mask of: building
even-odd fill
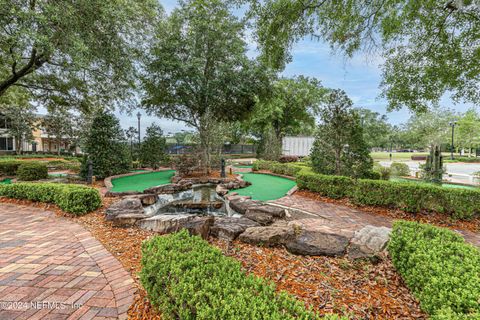
[[[288,136],[283,138],[282,143],[282,155],[303,157],[309,156],[315,139],[314,137],[304,136]]]
[[[21,142],[21,148],[23,152],[29,152],[36,153],[34,152],[47,153],[58,153],[59,148],[61,152],[68,152],[73,151],[76,153],[81,153],[77,146],[76,150],[71,150],[72,146],[69,139],[65,136],[59,144],[55,138],[55,137],[48,134],[41,125],[41,119],[45,116],[41,115],[37,115],[38,120],[36,128],[32,132],[33,139],[25,140]],[[8,118],[0,114],[0,153],[2,154],[15,153],[17,144],[14,137],[9,135],[8,130],[11,122]]]

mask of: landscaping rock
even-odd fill
[[[140,200],[143,206],[147,206],[155,204],[157,201],[157,196],[154,194],[146,194],[142,195],[139,195],[138,197]]]
[[[259,201],[251,200],[247,200],[244,198],[235,198],[232,200],[230,200],[229,204],[232,209],[238,213],[243,214],[245,214],[248,208],[255,206],[258,206],[263,204]],[[238,197],[240,196],[236,196],[234,197]]]
[[[138,226],[146,230],[158,232],[164,234],[176,232],[185,227],[187,223],[195,219],[196,217],[195,215],[187,214],[176,214],[174,215],[158,215],[145,219],[138,221]]]
[[[191,235],[195,235],[200,236],[204,239],[207,239],[209,235],[212,224],[213,226],[214,220],[215,220],[213,216],[198,217],[198,216],[193,219],[189,221],[186,222],[183,226],[183,228],[187,229]]]
[[[130,226],[135,224],[139,220],[149,216],[145,214],[141,200],[137,198],[125,198],[111,205],[106,211],[106,219],[113,222],[115,226]]]
[[[231,241],[235,239],[249,227],[253,227],[260,226],[257,222],[241,217],[242,218],[228,217],[221,217],[215,219],[214,223],[210,230],[211,235],[216,237],[220,239]]]
[[[224,187],[220,184],[218,185],[217,185],[216,189],[216,193],[221,196],[227,195],[226,194],[230,191]]]
[[[294,229],[288,226],[286,227],[251,227],[245,230],[239,237],[240,241],[252,244],[270,246],[282,245],[286,243],[294,238]]]
[[[249,206],[245,214],[245,217],[261,224],[262,225],[267,225],[272,224],[275,220],[284,218],[286,214],[285,209],[273,206],[267,205],[257,205],[253,206]]]
[[[337,229],[333,229],[327,226],[326,226],[312,230],[299,229],[296,237],[292,240],[286,243],[286,247],[291,253],[303,255],[311,255],[315,256],[319,255],[332,256],[339,256],[344,254],[347,246],[352,236],[351,232],[347,232]]]
[[[144,193],[149,194],[171,194],[186,190],[191,188],[192,185],[187,183],[185,184],[177,184],[171,183],[173,184],[169,184],[158,186],[152,187],[144,190]]]
[[[391,228],[383,227],[377,227],[369,225],[364,227],[355,233],[353,239],[351,240],[350,245],[348,252],[348,256],[350,259],[367,258],[371,258],[375,259],[379,257],[382,252],[386,247],[391,233]]]

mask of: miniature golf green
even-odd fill
[[[252,165],[232,165],[236,168],[251,168],[254,166]]]
[[[147,173],[141,173],[134,175],[126,176],[112,179],[112,184],[113,186],[111,190],[113,192],[119,192],[136,191],[140,192],[148,188],[152,187],[166,184],[170,183],[170,179],[174,174],[176,170],[166,170],[164,171],[159,171]]]
[[[5,179],[1,180],[0,179],[0,184],[10,184],[12,183],[12,179],[8,178]]]
[[[248,173],[241,173],[244,180],[252,183],[253,184],[245,188],[235,190],[239,195],[250,196],[255,200],[265,201],[278,199],[286,195],[286,193],[296,185],[295,181],[281,177],[266,174]]]

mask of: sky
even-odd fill
[[[408,110],[403,110],[387,113],[385,100],[378,98],[381,92],[379,86],[381,79],[381,65],[383,61],[380,57],[365,56],[364,54],[359,54],[348,60],[340,54],[333,54],[328,45],[322,42],[307,38],[294,45],[292,52],[293,59],[287,66],[281,75],[288,77],[301,75],[318,78],[325,87],[345,90],[354,103],[354,106],[368,108],[381,114],[386,114],[391,124],[398,124],[406,122],[411,115]],[[182,130],[192,130],[181,123],[167,119],[163,119],[149,116],[142,110],[135,110],[130,115],[116,112],[124,129],[132,126],[137,127],[137,119],[136,115],[138,111],[142,114],[141,121],[141,133],[143,137],[145,128],[154,122],[160,125],[166,134],[178,132]],[[176,6],[178,0],[159,0],[168,15]],[[248,56],[253,57],[258,54],[255,43],[247,38],[249,49]],[[454,108],[459,111],[465,111],[468,106],[458,105]],[[444,102],[444,106],[452,106],[448,99]]]

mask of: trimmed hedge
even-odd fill
[[[18,181],[32,181],[44,179],[48,178],[48,170],[47,166],[43,163],[35,162],[25,163],[20,165],[17,170],[16,174]]]
[[[390,167],[392,177],[393,176],[402,177],[406,176],[410,176],[410,170],[408,165],[404,163],[398,162],[393,162]]]
[[[18,169],[22,164],[32,163],[34,162],[28,161],[13,160],[10,160],[6,161],[0,161],[0,176],[15,176]]]
[[[398,221],[394,224],[388,248],[394,266],[402,276],[408,286],[419,300],[423,310],[432,315],[432,319],[480,319],[480,252],[478,248],[466,243],[461,236],[450,230],[429,225],[406,221]]]
[[[0,196],[4,196],[9,198],[22,199],[41,202],[53,203],[59,206],[63,211],[79,215],[87,213],[97,209],[103,204],[98,190],[87,186],[68,184],[46,183],[13,183],[15,184],[0,185]]]
[[[309,169],[303,169],[296,176],[296,180],[297,184],[300,189],[307,189],[325,196],[333,198],[350,198],[352,202],[361,205],[381,206],[400,209],[412,213],[417,213],[423,210],[447,214],[459,219],[470,219],[480,213],[480,190],[458,189],[447,189],[440,186],[423,184],[414,184],[406,182],[399,182],[361,179],[357,180],[348,177],[324,175],[315,173]]]
[[[155,237],[143,243],[142,248],[142,270],[140,274],[140,280],[147,293],[152,304],[162,312],[162,318],[169,319],[321,319],[318,315],[307,309],[292,297],[284,292],[279,294],[275,292],[275,284],[251,275],[247,275],[242,271],[240,263],[232,258],[225,257],[220,250],[211,246],[204,240],[196,236],[191,236],[184,230],[175,234]],[[340,319],[337,315],[331,315],[323,319]]]
[[[263,170],[267,170],[273,173],[277,174],[290,176],[295,177],[298,172],[303,169],[307,167],[304,163],[300,162],[292,163],[282,163],[274,161],[257,160],[253,164],[252,170],[254,171]]]

